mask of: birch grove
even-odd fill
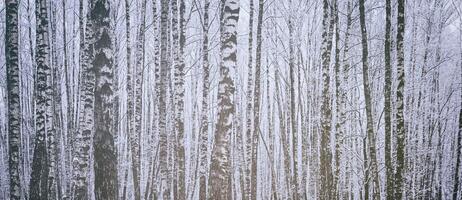
[[[140,0],[6,0],[0,2],[0,111],[0,199],[133,200],[162,199],[196,200],[319,199],[326,200],[349,199],[443,199],[462,200],[462,0],[430,0],[420,1],[390,0]]]

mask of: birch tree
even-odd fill
[[[168,38],[167,25],[168,27],[169,0],[161,0],[161,16],[160,25],[161,29],[160,54],[160,76],[159,87],[160,89],[159,98],[159,159],[160,180],[161,188],[160,195],[162,195],[163,199],[170,199],[170,173],[167,161],[168,161],[168,134],[166,124],[166,106],[167,96],[166,92],[167,86],[167,74],[169,70],[167,53],[168,43],[167,36]]]
[[[254,0],[249,0],[249,22],[248,45],[248,75],[247,79],[246,102],[246,132],[245,136],[246,140],[245,145],[245,155],[244,153],[245,161],[245,173],[244,177],[245,177],[244,185],[243,198],[247,199],[251,198],[252,192],[252,154],[253,145],[252,138],[252,126],[253,118],[252,114],[253,100],[253,87],[252,89],[253,81],[253,35],[254,11]]]
[[[253,130],[254,132],[252,136],[252,152],[251,156],[252,160],[251,167],[251,200],[257,200],[257,169],[258,160],[257,159],[258,153],[259,135],[261,134],[260,123],[260,114],[261,116],[260,110],[261,86],[261,70],[262,48],[262,28],[264,8],[264,4],[263,0],[259,0],[259,6],[257,26],[257,41],[256,53],[255,74],[254,93],[253,97],[254,119],[254,126]]]
[[[396,100],[397,108],[396,119],[397,123],[396,128],[396,142],[397,140],[396,149],[397,159],[395,181],[394,179],[395,193],[394,199],[402,199],[403,195],[403,190],[402,192],[403,185],[405,161],[404,155],[405,147],[405,137],[404,114],[404,86],[405,82],[404,78],[404,42],[405,20],[405,0],[398,0],[397,32],[396,46],[397,56],[397,87]]]
[[[185,66],[186,68],[185,59],[186,33],[186,20],[185,16],[186,12],[186,7],[185,0],[180,0],[179,5],[179,13],[180,11],[179,20],[179,27],[180,31],[179,38],[179,63],[178,68],[177,75],[179,79],[177,89],[177,101],[176,105],[177,110],[176,125],[178,141],[178,156],[177,154],[179,169],[178,175],[179,179],[179,185],[178,189],[179,199],[186,199],[187,194],[186,187],[186,159],[185,150],[186,140],[184,120],[185,120],[184,113],[184,104],[185,90],[184,86],[185,78]]]
[[[220,73],[218,91],[218,117],[217,121],[213,147],[212,150],[211,167],[209,181],[210,194],[209,199],[231,199],[231,195],[230,147],[230,139],[233,125],[232,121],[235,110],[233,99],[233,96],[235,91],[234,82],[229,72],[236,67],[237,39],[237,25],[239,17],[239,0],[224,0],[222,3],[220,18],[220,39],[221,45],[220,49],[221,60],[219,69]]]
[[[114,132],[112,124],[113,116],[113,79],[114,75],[113,68],[113,53],[112,49],[113,35],[111,34],[110,19],[110,2],[106,0],[97,0],[90,8],[90,13],[91,17],[88,19],[93,24],[94,32],[94,43],[90,44],[94,50],[94,55],[91,64],[95,72],[96,78],[94,109],[95,125],[95,133],[93,141],[94,156],[95,184],[95,199],[117,199],[118,194],[117,169],[117,158],[115,144],[115,140],[116,136]]]
[[[50,63],[50,53],[48,26],[47,1],[36,1],[36,18],[37,22],[36,35],[36,41],[37,49],[36,56],[37,68],[36,103],[37,104],[35,113],[36,121],[36,133],[34,154],[30,185],[30,198],[44,199],[48,199],[48,175],[52,169],[48,169],[48,160],[52,155],[47,155],[47,137],[53,137],[52,128],[52,114],[52,71]],[[54,197],[50,196],[51,200]]]
[[[95,74],[90,62],[93,58],[93,50],[89,44],[94,42],[93,27],[92,20],[86,20],[85,31],[84,38],[80,40],[86,40],[82,43],[80,55],[81,78],[80,91],[79,130],[75,139],[76,144],[75,145],[76,150],[73,156],[73,193],[74,199],[80,200],[81,199],[88,199],[89,195],[87,189],[89,181],[88,176],[90,161],[90,153],[91,139],[93,135],[94,121],[94,104],[95,100],[94,96],[95,82]],[[87,11],[87,19],[90,19],[91,13]],[[81,11],[83,10],[83,5],[81,5]],[[83,31],[81,26],[80,31]],[[80,11],[81,15],[84,13]]]
[[[294,33],[294,22],[293,13],[290,12],[287,27],[288,25],[289,37],[289,81],[289,90],[290,100],[289,104],[290,110],[290,130],[292,142],[292,156],[291,154],[292,164],[291,185],[292,199],[299,199],[298,173],[298,139],[296,114],[295,105],[296,100],[295,93],[295,56]],[[289,8],[292,8],[292,1],[290,0],[289,3]]]
[[[334,59],[335,79],[336,106],[336,113],[337,115],[335,129],[336,129],[335,142],[335,156],[334,160],[335,164],[335,169],[333,175],[333,198],[340,198],[339,191],[340,162],[342,152],[341,147],[341,142],[345,136],[344,135],[343,127],[345,119],[343,108],[344,104],[343,92],[343,88],[341,88],[341,84],[340,64],[341,66],[340,59],[340,36],[338,10],[338,0],[333,1],[333,15],[335,26],[335,55]]]
[[[145,55],[145,41],[146,7],[146,0],[143,0],[141,3],[140,22],[136,38],[136,55],[135,53],[136,64],[133,72],[131,73],[135,74],[134,81],[133,83],[134,87],[132,92],[133,96],[128,98],[134,98],[133,105],[128,105],[134,110],[131,123],[132,131],[134,131],[130,133],[131,138],[133,167],[132,172],[134,172],[134,185],[135,199],[137,200],[141,199],[141,188],[140,184],[141,180],[141,148],[142,126],[142,113],[143,105],[142,101],[143,93],[143,79],[144,75]],[[128,17],[125,19],[130,20],[130,18]]]
[[[393,177],[393,169],[391,157],[391,138],[392,133],[391,126],[391,79],[392,72],[391,65],[391,0],[386,0],[386,17],[385,40],[385,74],[384,95],[385,99],[384,105],[385,137],[385,154],[386,176],[386,195],[387,199],[393,199],[393,190],[394,186]]]
[[[380,190],[378,176],[378,172],[376,150],[376,136],[374,132],[374,125],[372,113],[372,105],[371,92],[369,80],[368,46],[367,31],[365,19],[365,5],[364,0],[359,1],[360,22],[361,32],[362,54],[362,67],[363,89],[366,107],[366,119],[367,145],[369,149],[369,153],[367,158],[364,158],[367,165],[364,167],[367,167],[365,174],[373,180],[374,187],[372,191],[373,193],[373,199],[378,199],[380,196]],[[369,199],[369,180],[365,180],[365,193],[364,195],[365,199]],[[362,147],[366,149],[366,146]]]
[[[245,14],[239,13],[242,1],[232,0],[213,1],[207,0],[90,0],[69,1],[29,0],[20,2],[8,0],[0,3],[0,9],[7,15],[0,15],[0,41],[0,106],[0,199],[262,199],[458,199],[460,195],[460,81],[459,36],[460,1],[401,1],[331,0],[315,1],[297,0],[268,2],[251,0],[244,2]],[[404,23],[409,23],[411,28],[405,31]]]
[[[186,198],[185,185],[185,157],[184,114],[184,95],[185,91],[184,86],[184,57],[183,59],[185,41],[184,22],[185,24],[184,15],[185,9],[184,0],[172,0],[172,28],[174,59],[174,82],[175,90],[174,88],[175,125],[175,129],[177,144],[176,162],[178,170],[177,175],[178,179],[177,192],[178,199],[182,200]],[[178,14],[178,7],[180,11]]]
[[[322,132],[320,144],[321,149],[320,158],[320,163],[321,167],[320,172],[321,183],[320,188],[326,188],[321,191],[320,198],[325,200],[334,198],[332,193],[333,189],[333,176],[332,169],[330,166],[332,162],[332,154],[330,145],[331,123],[331,119],[332,115],[329,92],[330,80],[329,74],[330,68],[330,61],[332,46],[332,40],[333,22],[329,14],[329,4],[328,0],[323,0],[323,16],[322,23],[323,27],[322,38],[322,83],[323,81],[322,89],[323,93],[322,98],[321,119],[322,128]]]
[[[15,0],[5,1],[5,5],[6,19],[5,17],[6,26],[5,43],[6,73],[7,81],[8,113],[8,143],[9,155],[8,164],[10,185],[9,198],[13,200],[19,200],[21,197],[20,173],[19,169],[20,149],[19,150],[21,133],[20,124],[21,126],[20,108],[21,96],[20,98],[19,78],[20,72],[18,52],[19,35],[18,28],[19,24],[18,17],[18,10],[19,2]]]
[[[207,185],[206,181],[207,175],[207,164],[208,142],[208,132],[209,128],[208,115],[208,104],[210,83],[209,78],[210,74],[209,53],[209,12],[210,0],[204,0],[204,5],[202,31],[202,65],[203,69],[202,84],[202,103],[201,108],[202,112],[201,119],[201,124],[199,140],[199,189],[199,199],[207,199]]]
[[[131,19],[130,15],[131,9],[131,1],[125,0],[125,10],[126,32],[126,52],[127,74],[127,95],[128,93],[127,101],[127,122],[129,142],[130,144],[132,171],[135,199],[138,200],[141,198],[140,193],[140,138],[140,132],[137,118],[140,117],[136,112],[136,108],[139,104],[136,101],[138,97],[136,94],[138,88],[137,81],[142,79],[138,76],[136,69],[141,69],[138,65],[142,65],[141,54],[142,49],[137,49],[142,47],[142,41],[143,34],[140,30],[137,35],[137,46],[136,59],[137,59],[135,68],[132,64],[131,53],[132,55],[131,38]],[[144,30],[144,27],[140,26],[139,28]]]

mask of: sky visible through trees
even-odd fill
[[[164,199],[186,200],[211,199],[331,200],[344,199],[358,200],[381,199],[462,199],[461,173],[462,169],[462,0],[175,0],[6,0],[0,2],[0,161],[0,199],[131,200]]]

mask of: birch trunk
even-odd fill
[[[32,169],[30,185],[30,198],[44,199],[48,199],[48,174],[49,176],[48,160],[47,149],[47,137],[51,136],[52,118],[52,87],[51,79],[52,71],[50,62],[49,28],[47,1],[41,0],[36,2],[36,46],[37,50],[36,54],[37,70],[36,90],[35,94],[36,102],[35,112],[36,122],[36,133],[34,153],[32,165]]]
[[[253,101],[254,115],[254,129],[253,127],[254,132],[252,136],[252,152],[251,157],[252,161],[251,166],[251,199],[256,200],[258,195],[257,194],[258,190],[257,189],[258,184],[257,179],[258,171],[257,173],[258,165],[257,167],[258,159],[257,160],[258,151],[259,135],[261,134],[260,123],[260,118],[261,112],[260,114],[261,82],[261,73],[262,35],[262,28],[263,18],[264,4],[263,0],[259,0],[259,8],[257,26],[257,42],[256,53],[255,76]]]
[[[249,0],[249,23],[248,46],[248,76],[247,80],[246,101],[246,132],[245,139],[246,137],[245,146],[245,155],[244,153],[245,161],[245,179],[244,184],[243,199],[247,200],[251,198],[252,192],[252,176],[252,150],[253,146],[252,141],[252,126],[253,118],[252,114],[253,94],[252,85],[254,81],[253,80],[253,32],[254,10],[254,0]]]
[[[339,189],[340,185],[340,161],[342,152],[341,149],[341,142],[344,138],[344,133],[343,124],[345,120],[344,116],[343,105],[344,100],[342,96],[343,90],[342,86],[341,79],[342,75],[340,69],[340,37],[339,28],[338,5],[338,1],[334,0],[333,4],[333,13],[335,28],[335,55],[334,59],[335,81],[336,107],[336,112],[335,137],[335,159],[334,157],[335,166],[333,176],[333,186],[332,199],[340,199]]]
[[[185,91],[184,86],[184,68],[185,66],[183,57],[185,41],[184,25],[185,21],[183,17],[185,10],[184,0],[173,0],[172,5],[172,33],[173,39],[174,73],[174,100],[175,114],[174,118],[177,147],[176,152],[176,159],[177,171],[176,175],[178,180],[177,183],[177,191],[175,191],[179,200],[182,200],[186,198],[185,185],[185,150],[184,143],[185,145],[184,130],[184,95]],[[180,11],[178,14],[178,8],[179,7]]]
[[[364,149],[365,155],[369,155],[368,156],[368,159],[365,159],[365,163],[367,163],[366,176],[373,180],[374,184],[373,191],[373,199],[380,199],[380,192],[378,172],[377,164],[376,151],[376,136],[374,132],[374,125],[372,113],[372,105],[371,92],[369,80],[369,74],[368,70],[369,66],[368,59],[368,45],[367,32],[365,18],[365,0],[360,0],[359,3],[360,20],[361,32],[362,54],[362,71],[363,85],[364,95],[366,107],[366,123],[367,141],[367,145],[364,142]],[[367,187],[365,189],[365,194],[364,198],[369,200],[369,188]],[[367,186],[369,186],[369,180],[364,180]],[[369,149],[368,154],[367,154],[366,145]]]
[[[295,94],[295,56],[294,35],[293,37],[294,31],[293,18],[292,13],[290,13],[288,22],[289,40],[289,84],[290,90],[289,88],[290,98],[290,131],[292,138],[292,157],[293,166],[291,182],[292,197],[294,200],[299,199],[298,172],[298,141],[297,124],[295,103],[296,99]],[[292,8],[292,1],[290,0],[289,3],[289,7]]]
[[[19,86],[20,82],[19,51],[19,33],[18,31],[19,27],[18,14],[19,2],[16,0],[5,0],[5,11],[6,15],[5,22],[5,29],[9,31],[5,31],[5,49],[7,86],[8,112],[7,116],[8,118],[8,150],[9,157],[8,162],[9,176],[9,187],[10,191],[9,196],[11,200],[19,200],[21,196],[20,171],[19,165],[20,161],[20,150],[21,124],[21,105],[20,88]]]
[[[79,126],[79,130],[75,138],[75,146],[76,150],[74,151],[73,160],[73,195],[75,200],[84,200],[90,197],[87,190],[89,181],[88,176],[90,160],[90,146],[94,128],[94,104],[95,74],[90,63],[93,57],[93,49],[89,47],[89,43],[93,43],[93,25],[91,20],[87,20],[85,28],[85,34],[80,34],[85,36],[85,38],[81,38],[81,42],[80,53],[81,83],[80,87]],[[90,12],[87,12],[87,19],[91,18]],[[83,5],[81,5],[81,11],[83,10]],[[81,26],[81,31],[83,31],[83,26]],[[80,12],[81,16],[84,13]]]
[[[168,47],[168,25],[169,3],[170,0],[161,0],[161,19],[160,24],[161,28],[160,57],[160,66],[159,97],[159,155],[160,161],[159,165],[160,169],[161,190],[160,195],[162,195],[163,199],[170,199],[170,172],[168,164],[168,134],[166,124],[166,116],[167,86],[167,78],[169,70],[167,53]]]
[[[239,17],[239,0],[225,0],[222,5],[220,24],[221,55],[220,72],[218,90],[218,120],[216,126],[215,138],[212,150],[211,167],[209,181],[210,195],[210,199],[231,199],[232,194],[231,187],[231,171],[230,161],[231,157],[230,152],[230,139],[233,128],[233,115],[235,111],[234,101],[233,103],[235,89],[233,80],[230,75],[230,70],[236,69],[237,49],[237,25]]]
[[[56,152],[56,141],[57,132],[61,130],[61,125],[59,119],[61,115],[61,98],[60,96],[61,92],[61,88],[57,86],[60,81],[61,74],[58,70],[58,57],[57,30],[57,6],[53,2],[49,2],[51,13],[50,12],[51,38],[51,53],[50,51],[51,59],[51,75],[49,80],[46,80],[50,86],[51,90],[50,97],[51,98],[50,107],[48,108],[50,115],[50,124],[46,124],[49,128],[47,127],[46,141],[47,153],[48,178],[47,183],[47,193],[48,199],[56,199],[56,159],[57,161]]]
[[[154,36],[154,43],[155,47],[154,56],[154,78],[155,76],[154,85],[154,92],[155,96],[153,99],[153,109],[155,112],[153,116],[152,129],[151,137],[154,138],[157,134],[159,130],[158,123],[159,117],[158,113],[159,109],[159,105],[160,84],[159,86],[160,78],[160,73],[159,56],[160,52],[159,47],[159,28],[157,6],[158,6],[157,1],[153,1],[152,3],[153,13],[152,11],[153,16]],[[152,172],[150,175],[150,180],[147,184],[145,195],[145,198],[152,198],[156,199],[157,197],[156,189],[157,185],[156,178],[157,173],[154,169],[157,164],[154,159],[158,160],[158,156],[159,144],[157,146],[154,158],[151,159],[150,167]]]
[[[178,191],[179,199],[182,200],[187,198],[186,189],[186,165],[185,161],[186,159],[185,150],[186,140],[184,124],[184,111],[185,89],[184,85],[185,79],[185,54],[184,50],[186,45],[186,20],[184,15],[186,14],[186,7],[185,0],[180,0],[179,7],[180,17],[179,27],[180,31],[179,40],[179,57],[178,76],[180,77],[177,90],[178,91],[177,108],[177,114],[176,127],[178,131],[178,135],[177,135],[179,143],[178,146],[178,156],[177,154],[179,169],[178,176],[179,182],[179,186]]]
[[[385,75],[384,94],[385,98],[384,103],[384,110],[385,132],[385,156],[386,178],[386,198],[389,200],[393,199],[393,190],[394,186],[393,175],[392,155],[391,148],[392,139],[391,118],[391,83],[391,76],[392,72],[391,65],[391,0],[386,0],[386,17],[385,40]]]
[[[135,56],[136,62],[134,74],[135,74],[134,81],[134,87],[133,96],[128,98],[134,98],[133,105],[128,105],[134,110],[131,123],[132,131],[134,131],[130,133],[132,156],[133,161],[132,166],[134,185],[135,200],[141,200],[141,191],[140,187],[141,177],[140,178],[141,170],[141,147],[142,125],[142,113],[143,105],[142,107],[143,87],[144,66],[145,42],[146,0],[142,0],[141,8],[140,21],[139,29],[137,33],[136,44],[136,51]]]
[[[202,105],[201,124],[199,140],[199,163],[200,161],[199,171],[200,175],[199,176],[199,199],[207,199],[207,186],[206,182],[207,174],[207,164],[208,142],[208,126],[209,128],[208,119],[208,109],[209,89],[210,85],[209,76],[210,72],[209,61],[209,39],[208,35],[209,29],[209,10],[210,2],[209,0],[205,0],[202,29],[203,29],[202,50],[203,79],[202,86]]]
[[[63,46],[64,68],[64,79],[66,91],[67,114],[67,130],[68,134],[69,134],[73,133],[74,125],[74,96],[71,82],[73,82],[73,69],[69,70],[69,68],[67,42],[66,15],[67,15],[66,10],[66,0],[62,0],[62,20],[63,34],[62,32],[63,40]]]
[[[331,164],[332,164],[332,152],[330,142],[332,113],[331,102],[329,94],[330,78],[329,74],[330,70],[330,62],[332,46],[333,25],[334,25],[332,16],[329,17],[329,4],[328,0],[323,0],[323,18],[322,23],[323,27],[322,38],[322,84],[322,96],[321,119],[321,127],[322,133],[320,143],[320,172],[321,184],[320,186],[321,190],[320,199],[327,200],[333,198],[333,176]]]
[[[94,25],[94,39],[89,43],[94,50],[93,57],[91,64],[96,76],[96,85],[94,93],[95,98],[94,105],[95,130],[93,147],[94,151],[95,195],[96,200],[104,199],[113,200],[118,198],[117,162],[117,157],[115,145],[115,138],[117,137],[114,133],[112,124],[113,116],[113,79],[114,75],[113,68],[113,54],[112,47],[113,35],[111,34],[110,17],[110,2],[107,0],[97,0],[90,9],[91,16],[88,20]]]
[[[402,199],[403,195],[403,183],[405,178],[404,175],[405,159],[404,155],[405,145],[405,135],[406,135],[404,123],[404,87],[405,83],[404,68],[404,42],[405,20],[405,0],[398,0],[398,8],[397,31],[397,82],[398,80],[397,89],[397,93],[396,102],[397,106],[396,121],[397,122],[396,129],[396,140],[397,142],[396,147],[397,155],[396,173],[394,181],[395,190],[394,199]]]
[[[137,73],[136,69],[138,69],[138,60],[137,60],[136,67],[132,66],[132,62],[131,55],[132,57],[131,36],[131,19],[130,15],[131,9],[130,2],[129,0],[125,0],[125,14],[126,36],[126,51],[127,73],[127,106],[127,132],[129,140],[131,155],[131,162],[133,182],[133,187],[135,198],[135,200],[139,200],[140,198],[140,143],[140,132],[135,131],[138,129],[137,123],[137,119],[136,106],[138,105],[135,99],[136,92],[137,88],[138,90],[136,81],[138,80]],[[136,53],[136,59],[138,59],[138,50]],[[137,40],[137,49],[139,40]],[[137,37],[139,37],[139,33],[138,31]]]
[[[343,85],[340,98],[340,105],[343,110],[340,110],[340,126],[343,127],[344,133],[346,137],[347,131],[347,127],[345,124],[347,120],[346,115],[347,103],[347,93],[346,88],[348,87],[349,79],[349,70],[350,66],[348,56],[349,56],[350,40],[350,34],[352,23],[352,14],[353,10],[351,7],[351,3],[352,2],[348,1],[347,6],[347,25],[345,33],[343,57]],[[352,173],[351,166],[350,155],[346,155],[348,160],[345,167],[345,190],[343,198],[348,198],[351,191],[352,190],[348,191],[348,189],[352,188],[350,181],[350,177]],[[351,149],[352,142],[349,138],[350,141],[346,142],[344,137],[342,142],[344,147]]]

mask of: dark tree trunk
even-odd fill
[[[405,0],[398,0],[398,8],[397,31],[397,37],[396,41],[397,53],[397,82],[398,80],[396,101],[397,105],[396,122],[396,140],[397,142],[396,147],[397,155],[396,174],[394,180],[394,199],[402,199],[403,195],[403,189],[405,166],[405,156],[404,158],[406,132],[404,124],[404,87],[405,83],[404,68],[404,42],[405,20]]]
[[[19,45],[19,34],[18,30],[19,24],[18,16],[19,2],[16,0],[5,0],[5,6],[6,20],[5,25],[6,30],[5,39],[5,47],[7,87],[8,111],[8,140],[9,158],[8,162],[10,179],[10,200],[19,200],[21,196],[20,171],[19,167],[20,157],[20,153],[21,121],[21,108],[20,104],[21,100],[20,94],[19,79],[20,70],[18,53]]]
[[[321,131],[322,131],[320,143],[320,173],[321,183],[320,188],[324,188],[320,192],[320,199],[328,200],[333,198],[333,174],[331,165],[332,163],[331,137],[330,139],[331,131],[332,111],[330,95],[330,78],[329,74],[330,70],[330,63],[332,47],[333,27],[334,23],[333,16],[329,16],[329,11],[330,9],[328,0],[323,0],[323,18],[322,23],[323,27],[322,38],[322,86],[322,97],[321,120]]]
[[[251,167],[251,200],[257,200],[257,167],[258,159],[257,161],[258,149],[258,138],[261,133],[260,124],[260,114],[261,116],[260,110],[261,86],[261,71],[262,37],[262,28],[264,8],[264,4],[263,0],[259,0],[259,8],[257,26],[257,42],[256,53],[255,76],[253,101],[254,115],[254,126],[253,130],[254,132],[252,136],[252,145],[251,160],[252,158]]]
[[[100,200],[105,199],[110,200],[114,200],[118,198],[117,161],[117,157],[115,145],[115,136],[112,124],[113,116],[113,63],[113,55],[112,46],[113,36],[111,31],[110,18],[110,4],[108,0],[97,0],[90,8],[90,18],[88,19],[93,25],[94,35],[94,39],[89,42],[94,51],[93,58],[91,62],[91,66],[94,71],[96,80],[94,95],[95,100],[94,105],[95,132],[93,142],[94,156],[95,190],[95,199]]]
[[[385,156],[386,178],[386,198],[389,200],[393,200],[393,190],[394,186],[393,175],[392,155],[391,148],[392,139],[391,118],[391,76],[392,72],[391,65],[391,0],[386,0],[386,17],[385,40],[385,75],[384,94],[385,98],[384,103],[384,110],[385,132]]]
[[[365,0],[360,0],[359,3],[360,20],[361,32],[362,54],[362,71],[363,85],[364,95],[366,107],[366,121],[367,143],[363,143],[365,144],[363,148],[367,146],[369,150],[368,154],[366,153],[364,154],[369,156],[364,158],[367,165],[366,173],[367,179],[372,179],[374,184],[373,191],[373,199],[380,199],[380,191],[379,182],[376,153],[376,136],[374,132],[374,125],[372,111],[372,104],[370,84],[369,79],[368,46],[368,42],[366,25],[365,14]],[[365,190],[365,194],[364,198],[369,200],[369,180],[364,180],[366,184]],[[367,152],[365,148],[364,152]]]

